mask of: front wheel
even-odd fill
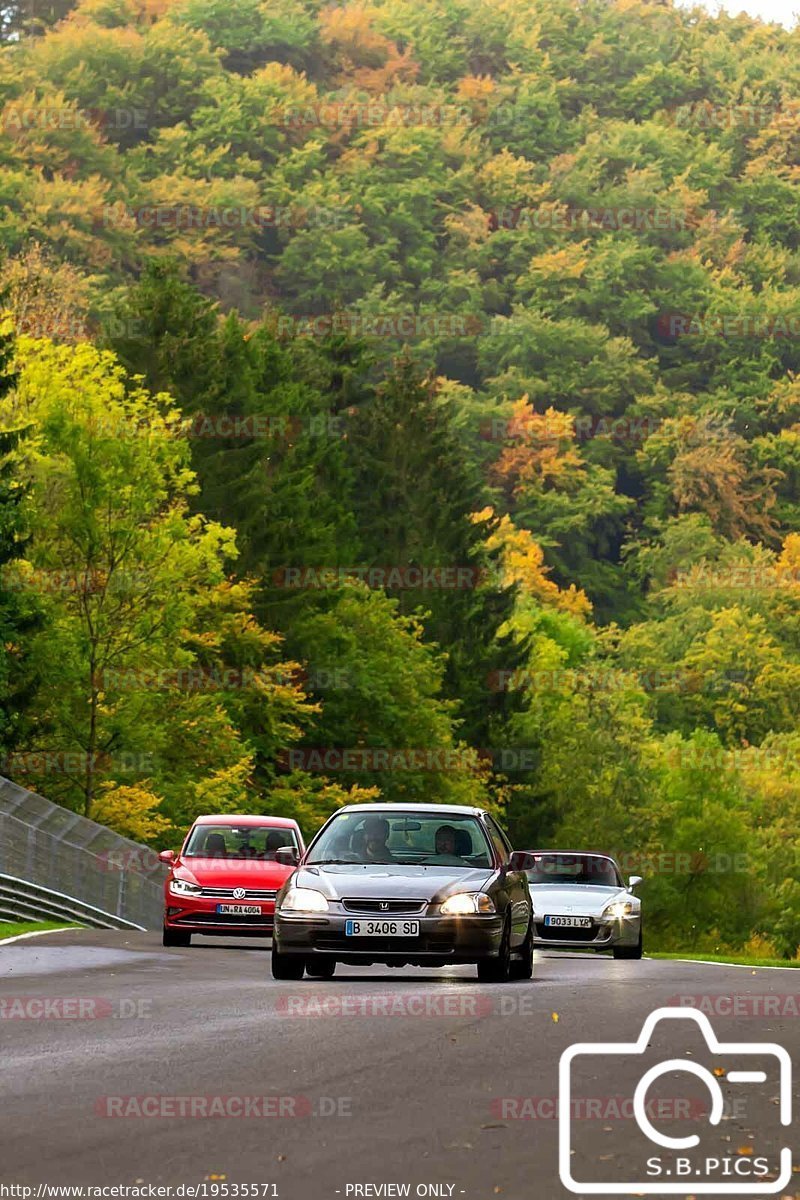
[[[164,925],[163,929],[162,942],[165,947],[188,947],[191,943],[191,935],[189,932],[171,929]]]
[[[634,960],[638,960],[642,958],[643,952],[643,944],[642,931],[640,927],[639,938],[637,944],[631,947],[627,947],[621,946],[613,948],[613,955],[615,959]]]
[[[500,946],[497,956],[480,960],[477,966],[478,978],[480,982],[495,983],[503,983],[508,981],[511,975],[510,922],[507,918],[504,927]]]
[[[519,980],[531,979],[533,975],[533,918],[531,918],[525,940],[521,948],[519,958],[512,963],[511,972],[511,978]]]
[[[305,969],[308,976],[314,978],[326,980],[334,978],[336,963],[335,959],[320,958],[318,959],[312,956],[307,959]]]
[[[277,980],[301,980],[307,963],[303,955],[289,955],[280,953],[273,942],[271,962],[271,966],[273,978]]]

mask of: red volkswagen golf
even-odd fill
[[[305,846],[296,821],[279,817],[222,815],[198,817],[190,831],[180,852],[162,851],[159,857],[171,867],[165,883],[165,904],[163,942],[165,946],[189,946],[192,934],[212,934],[230,936],[270,936],[273,928],[276,893],[293,870]]]

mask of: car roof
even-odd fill
[[[197,817],[194,823],[196,825],[221,824],[258,826],[267,825],[284,828],[297,828],[297,823],[292,819],[274,816],[249,814],[241,815],[224,813],[215,815],[205,815]]]
[[[343,806],[334,815],[344,812],[377,812],[385,814],[412,811],[422,813],[453,814],[477,816],[485,815],[486,810],[480,807],[443,804],[434,804],[407,802],[381,802]]]

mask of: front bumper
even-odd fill
[[[638,944],[642,919],[639,913],[620,918],[611,918],[605,917],[593,918],[591,927],[584,930],[556,928],[551,928],[544,925],[542,917],[534,917],[534,946],[539,949],[582,949],[605,950],[617,947],[632,947]]]
[[[203,934],[212,934],[230,936],[271,936],[273,931],[275,900],[246,900],[240,902],[226,898],[177,895],[170,892],[166,895],[164,925],[166,929]],[[217,912],[217,905],[239,903],[258,906],[262,911],[257,915],[222,914]]]
[[[399,920],[407,919],[419,921],[419,935],[408,937],[352,937],[345,934],[345,921],[354,914],[332,913],[322,915],[277,915],[275,919],[274,944],[281,953],[304,955],[320,953],[354,965],[378,962],[390,965],[444,965],[448,963],[473,963],[498,954],[502,937],[503,919],[501,914],[478,914],[466,916],[396,916]]]

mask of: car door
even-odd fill
[[[515,872],[507,871],[505,885],[511,909],[512,935],[512,945],[516,947],[524,941],[531,917],[531,903],[527,875],[523,872]],[[512,849],[511,844],[493,818],[487,815],[485,819],[487,832],[502,865],[508,864]]]

